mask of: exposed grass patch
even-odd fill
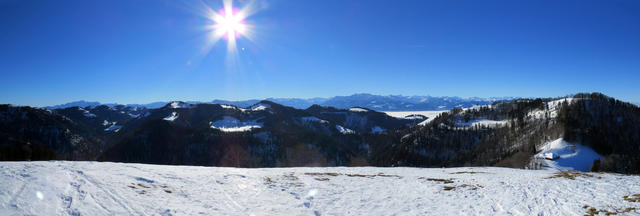
[[[149,186],[147,186],[143,184],[139,183],[138,182],[137,186],[145,188],[152,188]]]
[[[443,179],[431,178],[419,177],[419,179],[425,179],[423,180],[438,182],[446,184],[454,183],[453,179],[452,178],[448,179]]]
[[[386,174],[382,173],[378,173],[377,176],[382,177],[391,177],[402,178],[401,176],[395,175]]]
[[[342,174],[337,173],[304,173],[305,175],[318,176],[338,176]]]
[[[626,201],[631,202],[640,202],[640,194],[634,194],[630,196],[625,196],[622,198]]]
[[[290,174],[283,175],[283,176],[286,180],[293,181],[299,180],[299,178],[292,173],[288,173]]]
[[[328,178],[318,177],[313,179],[316,179],[314,180],[321,181],[327,181],[331,180]]]
[[[447,191],[456,190],[454,189],[468,188],[472,190],[476,190],[480,188],[482,188],[484,187],[480,185],[476,185],[463,184],[461,185],[444,186],[443,189],[443,190]]]
[[[487,172],[483,172],[469,171],[462,171],[458,172],[450,173],[451,174],[478,174],[485,173]]]
[[[640,209],[633,207],[614,209],[610,210],[602,209],[597,209],[597,208],[586,205],[584,205],[583,208],[586,209],[586,215],[592,216],[601,214],[602,213],[605,215],[615,215],[623,213],[628,213],[632,211],[636,211]]]
[[[395,175],[390,175],[382,173],[375,174],[369,175],[371,174],[357,174],[349,173],[345,174],[337,173],[304,173],[305,175],[316,176],[329,176],[333,177],[338,176],[357,177],[373,178],[376,177],[391,177],[402,178],[401,176]]]
[[[297,181],[300,179],[292,173],[288,174],[286,174],[282,176],[281,181],[276,181],[276,179],[269,177],[268,176],[263,178],[264,180],[264,184],[268,185],[270,187],[274,187],[279,185],[285,187],[292,187],[290,186],[297,187],[303,187],[304,183]]]
[[[576,177],[594,177],[593,175],[586,173],[585,173],[578,171],[571,170],[567,171],[561,171],[556,173],[552,176],[546,178],[546,179],[557,178],[566,178],[568,179],[575,180]]]
[[[276,182],[274,181],[273,180],[273,179],[269,177],[264,177],[264,179],[265,183],[270,184],[272,184]]]

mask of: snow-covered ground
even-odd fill
[[[220,106],[224,109],[232,109],[239,110],[243,112],[247,111],[245,110],[247,109],[242,108],[232,105],[220,104]]]
[[[178,118],[178,116],[177,112],[172,112],[170,115],[162,119],[164,120],[172,122]]]
[[[534,156],[542,163],[543,167],[555,170],[572,170],[589,171],[594,160],[603,158],[592,149],[590,147],[579,144],[575,144],[569,143],[560,138],[544,144],[540,149],[540,151]],[[558,158],[554,160],[548,160],[545,156],[555,155]]]
[[[640,193],[640,176],[628,176],[613,174],[585,173],[566,173],[568,177],[553,177],[557,172],[548,170],[526,170],[503,168],[389,168],[360,167],[356,168],[341,167],[325,168],[265,168],[255,169],[179,166],[169,166],[96,162],[68,162],[55,161],[51,162],[0,162],[0,215],[583,215],[591,208],[636,215],[640,214],[640,202],[630,202],[623,197]]]
[[[444,112],[447,112],[447,110],[439,110],[437,111],[391,111],[383,112],[386,114],[393,117],[398,118],[407,118],[412,119],[411,115],[422,115],[426,117],[427,117],[427,119],[417,124],[420,125],[424,125],[430,122],[436,117],[440,114]]]
[[[338,131],[343,134],[353,134],[356,132],[348,128],[344,127],[340,125],[337,125],[335,126]]]
[[[272,107],[268,104],[258,103],[260,104],[257,104],[249,108],[253,111],[257,111],[266,110],[271,108]]]
[[[192,105],[187,103],[175,101],[170,103],[170,107],[173,109],[186,108],[190,108],[194,106]]]
[[[329,123],[328,121],[318,118],[314,116],[309,116],[305,117],[300,118],[304,121],[310,121],[324,123]]]
[[[356,107],[352,107],[354,108],[350,108],[349,111],[356,112],[368,112],[368,110],[362,108]]]
[[[456,122],[455,125],[457,127],[461,127],[463,128],[480,126],[489,127],[500,127],[508,125],[508,121],[507,120],[503,120],[497,121],[498,120],[479,119],[475,119],[477,120],[473,120],[466,122]]]
[[[260,128],[264,125],[261,123],[257,122],[257,120],[245,121],[241,121],[233,117],[229,116],[224,116],[222,120],[219,120],[214,122],[210,122],[210,126],[211,128],[220,130],[226,132],[242,132],[249,131],[255,128]]]
[[[112,125],[105,129],[105,131],[110,131],[119,132],[119,131],[122,127],[123,126],[117,125],[116,126],[115,121]]]
[[[379,126],[375,126],[371,129],[371,133],[381,133],[387,130]]]

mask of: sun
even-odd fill
[[[214,14],[212,19],[215,23],[213,27],[215,31],[216,36],[221,37],[230,41],[230,42],[235,41],[236,38],[246,33],[247,26],[245,25],[244,20],[245,16],[240,11],[236,10],[231,7],[224,7],[226,8],[219,13]]]
[[[246,24],[246,19],[257,11],[254,1],[249,1],[241,8],[237,8],[232,5],[233,0],[224,0],[222,9],[215,10],[205,5],[207,13],[206,17],[210,22],[205,27],[209,33],[209,41],[208,45],[212,45],[221,39],[226,40],[227,48],[227,53],[237,53],[237,39],[241,37],[253,41],[253,24]],[[207,50],[211,47],[207,46]]]

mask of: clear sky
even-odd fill
[[[245,19],[244,23],[251,26],[251,33],[237,37],[235,52],[230,52],[224,39],[212,44],[209,27],[214,23],[204,12],[207,7],[219,12],[223,7],[221,1],[212,1],[132,0],[88,1],[84,0],[45,1],[34,0],[0,0],[0,103],[40,106],[80,100],[126,103],[144,103],[157,101],[230,99],[235,100],[272,97],[324,97],[357,93],[477,97],[504,96],[536,97],[541,96],[561,96],[574,93],[597,91],[627,101],[640,102],[640,1],[630,0],[574,1],[538,0],[532,1],[432,0],[272,0],[256,1],[251,7],[256,11]],[[233,6],[239,11],[249,5],[247,1],[234,1]]]

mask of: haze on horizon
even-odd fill
[[[104,1],[34,1],[4,0],[0,3],[0,69],[0,103],[37,106],[60,104],[77,100],[138,104],[160,101],[210,101],[214,99],[238,100],[270,98],[300,98],[327,97],[365,92],[380,95],[416,95],[478,97],[556,97],[581,92],[601,92],[621,100],[638,103],[640,97],[640,2],[627,0],[551,1],[397,1],[363,0],[346,2],[337,0],[317,1],[268,0],[262,1],[226,1],[238,19],[227,23],[223,1],[128,1],[124,0]],[[233,38],[228,38],[230,31],[234,31]]]

